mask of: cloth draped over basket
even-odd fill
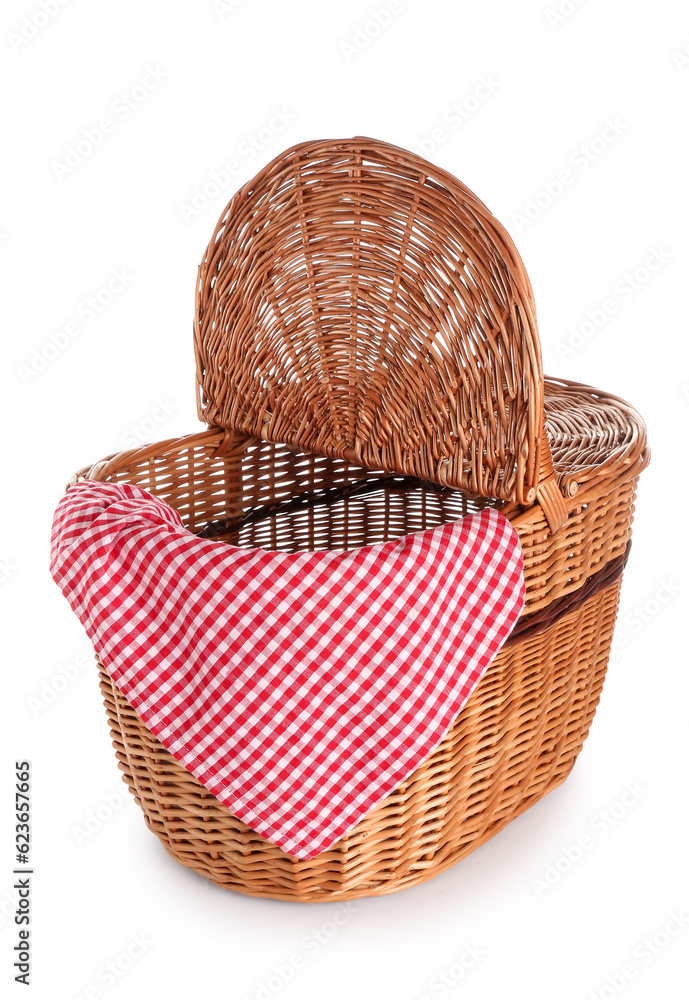
[[[87,632],[109,674],[162,745],[242,821],[287,853],[306,860],[327,850],[416,769],[440,743],[523,611],[525,590],[522,551],[517,532],[495,508],[388,541],[347,550],[285,552],[235,546],[198,537],[184,527],[178,511],[138,486],[81,480],[66,493],[55,512],[50,571]]]

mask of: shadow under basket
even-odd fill
[[[243,824],[170,755],[150,732],[101,666],[101,683],[119,765],[151,829],[175,859],[223,887],[252,895],[298,901],[336,901],[392,892],[423,882],[459,861],[566,778],[582,748],[598,703],[611,646],[624,560],[628,554],[637,478],[649,461],[645,427],[638,413],[621,398],[573,382],[544,378],[532,290],[516,246],[486,206],[457,179],[412,153],[366,137],[303,143],[278,156],[234,195],[217,224],[198,273],[194,330],[198,413],[207,430],[113,455],[77,473],[76,478],[138,484],[175,508],[189,530],[233,545],[283,550],[350,549],[420,531],[491,506],[503,512],[519,536],[524,556],[525,606],[517,625],[435,752],[331,849],[306,862],[287,855]]]

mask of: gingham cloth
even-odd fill
[[[176,510],[134,485],[80,481],[67,492],[54,513],[51,572],[89,636],[106,669],[143,720],[170,753],[242,821],[289,854],[306,860],[328,849],[415,770],[439,744],[521,614],[524,598],[522,551],[518,537],[505,517],[492,509],[400,538],[347,551],[285,552],[241,548],[199,538],[185,529]]]

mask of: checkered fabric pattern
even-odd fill
[[[51,573],[86,630],[108,672],[152,732],[173,756],[242,821],[287,853],[306,860],[328,849],[398,785],[437,747],[518,619],[525,601],[522,554],[518,537],[506,518],[493,509],[400,538],[347,551],[284,552],[241,548],[197,537],[185,529],[177,512],[149,493],[133,485],[86,481],[74,485],[59,503],[53,523]]]

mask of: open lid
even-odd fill
[[[531,287],[522,262],[508,234],[478,198],[450,174],[401,148],[367,138],[305,142],[279,155],[234,195],[219,221],[199,269],[195,329],[198,413],[206,423],[321,454],[344,458],[359,465],[436,481],[487,497],[529,504],[542,492],[551,510],[548,521],[562,521],[563,501],[557,490],[544,425],[542,363]]]

